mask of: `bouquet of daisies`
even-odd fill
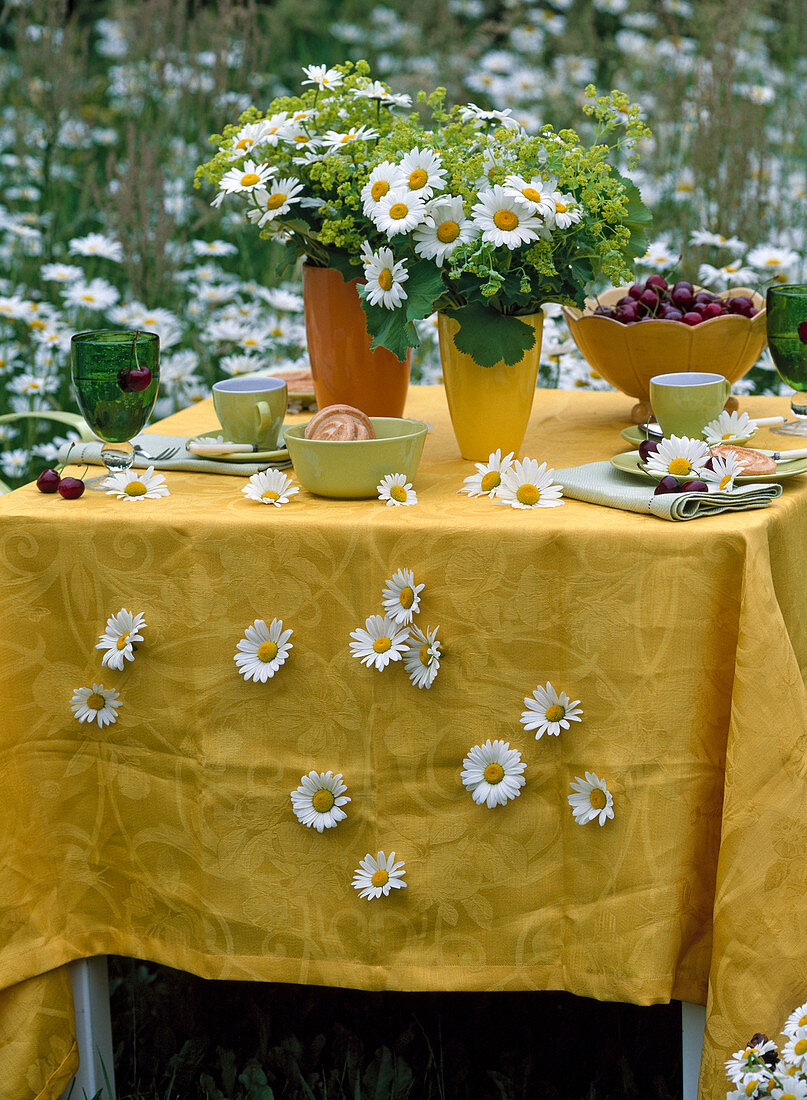
[[[360,278],[360,296],[375,346],[384,346],[400,358],[420,343],[415,322],[442,310],[457,320],[456,346],[484,366],[518,362],[535,341],[534,329],[518,319],[535,313],[548,301],[582,305],[596,279],[622,282],[632,277],[632,261],[648,248],[644,228],[650,218],[635,187],[608,160],[616,148],[635,161],[637,143],[647,132],[638,110],[619,91],[600,98],[589,86],[584,110],[597,123],[596,141],[587,147],[575,132],[546,126],[529,136],[508,111],[487,111],[473,104],[446,108],[444,89],[418,96],[424,115],[371,76],[365,62],[334,67],[312,66],[304,69],[308,89],[299,96],[274,100],[265,116],[252,108],[215,140],[220,150],[196,175],[219,188],[213,206],[233,197],[246,204],[246,215],[264,237],[286,241],[288,261],[303,255],[309,263],[338,268],[346,279]]]
[[[727,1100],[761,1100],[769,1097],[798,1100],[807,1099],[807,1002],[793,1010],[782,1028],[786,1041],[781,1051],[766,1035],[759,1033],[754,1035],[744,1049],[736,1052],[726,1063],[727,1074],[735,1089],[727,1091]]]

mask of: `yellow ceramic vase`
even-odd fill
[[[475,363],[471,356],[458,350],[454,342],[454,334],[459,330],[458,322],[442,313],[438,314],[438,331],[444,382],[453,429],[463,458],[474,461],[483,461],[499,447],[504,455],[512,451],[518,455],[530,418],[540,360],[543,315],[541,311],[535,314],[518,318],[533,328],[536,342],[519,363],[509,366],[501,361],[488,369]]]

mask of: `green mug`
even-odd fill
[[[731,385],[727,379],[719,374],[695,372],[681,372],[653,376],[650,381],[650,402],[657,421],[665,437],[674,435],[701,440],[703,428],[720,414],[731,392]]]
[[[272,450],[276,448],[287,407],[288,397],[286,382],[282,379],[269,377],[257,378],[242,377],[226,379],[213,385],[213,400],[216,413],[228,442],[257,444],[260,450]]]

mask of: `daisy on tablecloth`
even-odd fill
[[[405,474],[389,474],[384,477],[377,487],[379,500],[385,501],[387,506],[412,506],[418,503],[417,496],[412,484],[408,482]]]
[[[710,449],[704,441],[673,435],[662,440],[658,445],[658,450],[649,454],[644,467],[650,473],[661,476],[672,475],[683,481],[701,477],[706,463],[710,457]]]
[[[526,783],[523,775],[526,765],[517,749],[510,749],[510,744],[502,740],[487,741],[482,745],[473,746],[463,761],[462,783],[470,791],[475,802],[493,808],[520,795],[520,788]]]
[[[289,502],[290,497],[299,492],[299,488],[293,484],[290,478],[284,473],[275,469],[268,469],[252,475],[241,491],[244,496],[259,503],[278,507]]]
[[[351,633],[350,649],[354,657],[359,658],[362,664],[382,671],[390,661],[399,661],[408,647],[409,641],[409,628],[402,628],[390,616],[371,615],[367,619],[364,628],[358,628]]]
[[[585,772],[585,779],[577,777],[570,784],[574,793],[567,797],[576,822],[582,826],[597,818],[601,826],[605,824],[606,820],[614,817],[613,804],[613,798],[604,780],[600,780],[595,773]]]
[[[341,807],[352,800],[345,794],[347,788],[343,781],[341,772],[334,775],[330,770],[322,774],[313,770],[303,777],[300,784],[290,795],[293,811],[298,820],[308,827],[314,827],[320,834],[324,829],[336,827],[340,821],[346,818],[346,813]]]
[[[237,644],[237,652],[233,658],[241,675],[247,680],[264,683],[273,677],[285,662],[293,645],[289,640],[293,632],[292,628],[283,630],[283,620],[273,619],[269,627],[263,619],[256,619],[253,624],[247,627],[244,636]]]
[[[534,689],[532,698],[525,697],[524,702],[527,709],[522,714],[520,720],[526,731],[536,731],[535,736],[536,740],[540,739],[544,733],[553,736],[559,735],[562,729],[569,729],[571,721],[581,721],[582,709],[579,704],[580,700],[570,701],[567,692],[558,693],[551,683],[547,682],[545,689],[539,686]]]
[[[406,873],[403,861],[395,862],[395,851],[387,857],[383,851],[379,851],[375,858],[369,853],[361,860],[359,866],[354,873],[352,884],[362,898],[370,900],[389,895],[391,889],[405,888],[408,884],[402,880]]]
[[[457,492],[466,494],[470,497],[487,496],[491,498],[495,497],[502,480],[502,475],[512,467],[515,452],[511,452],[502,458],[500,448],[489,455],[487,462],[483,463],[475,463],[476,473],[465,478],[462,487]]]
[[[407,625],[411,623],[414,616],[420,609],[420,592],[425,588],[425,584],[415,584],[413,571],[406,569],[399,569],[386,584],[382,596],[382,604],[387,615],[400,625]]]
[[[409,640],[409,647],[404,654],[404,666],[412,683],[420,689],[430,688],[438,673],[442,654],[437,635],[440,625],[424,630],[413,624]]]
[[[536,459],[526,458],[521,461],[516,460],[509,469],[502,472],[500,485],[496,488],[495,503],[502,505],[506,505],[519,509],[529,509],[560,506],[564,504],[561,486],[553,482],[552,475],[555,471],[547,467],[546,462],[538,463]]]
[[[100,636],[95,648],[106,651],[102,659],[102,665],[118,670],[124,669],[125,661],[134,661],[134,643],[143,641],[143,636],[138,632],[147,625],[143,613],[132,614],[124,607],[116,614],[108,618],[106,629]]]
[[[93,683],[92,687],[82,687],[75,689],[71,701],[71,708],[76,719],[81,722],[97,722],[98,726],[102,728],[108,724],[114,724],[117,719],[117,712],[121,705],[120,696],[116,689],[106,688],[101,684]]]
[[[135,501],[168,497],[170,493],[162,474],[154,474],[154,466],[150,466],[144,471],[130,469],[107,476],[103,484],[107,494],[115,496],[120,500],[129,501]]]

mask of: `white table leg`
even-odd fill
[[[69,965],[75,1008],[76,1030],[80,1064],[76,1075],[59,1100],[91,1100],[100,1093],[101,1100],[115,1100],[115,1089],[107,962],[105,955],[75,961]],[[107,1079],[112,1092],[107,1090]]]
[[[681,1001],[682,1036],[682,1100],[697,1100],[699,1071],[704,1034],[706,1014],[705,1006]]]

